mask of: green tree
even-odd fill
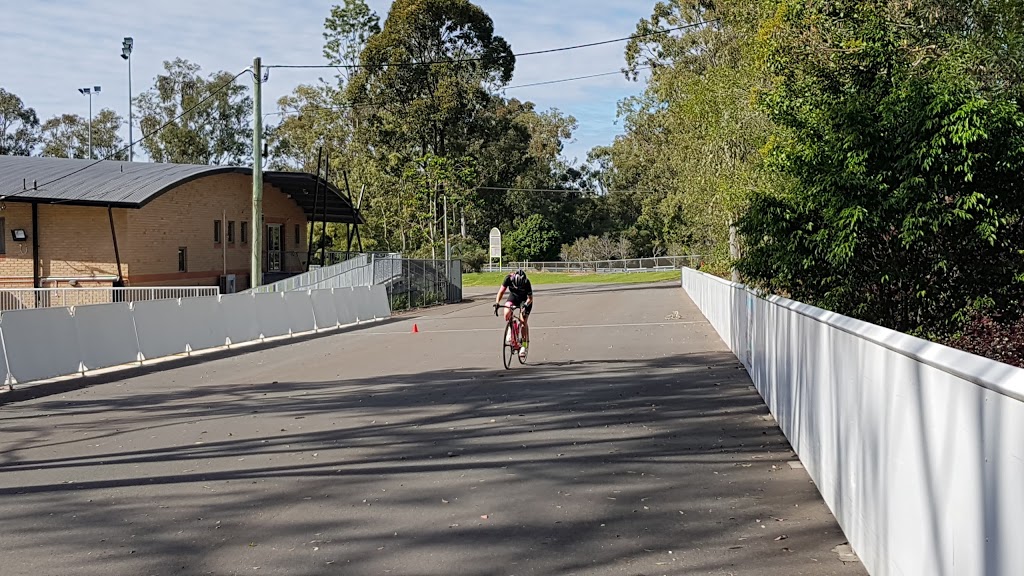
[[[343,5],[334,5],[325,21],[324,43],[323,54],[328,63],[339,67],[338,80],[340,84],[345,84],[352,75],[350,68],[358,63],[360,55],[371,37],[380,32],[380,20],[378,15],[370,9],[364,0],[345,0]]]
[[[44,123],[41,130],[42,156],[69,158],[89,158],[89,123],[85,118],[70,113],[50,118]],[[126,146],[119,134],[124,120],[111,109],[102,109],[92,120],[92,136],[93,156],[98,159],[127,160],[128,156]]]
[[[30,155],[39,141],[39,122],[35,109],[25,106],[21,98],[12,93],[0,88],[0,155],[15,155],[26,156]]]
[[[299,85],[291,94],[281,97],[278,102],[280,122],[267,131],[267,139],[270,156],[269,165],[277,169],[290,169],[315,172],[317,158],[320,151],[332,158],[332,162],[336,165],[350,154],[349,146],[351,130],[347,123],[344,110],[337,104],[339,92],[331,87],[308,85]]]
[[[414,225],[410,231],[405,225],[399,229],[403,235],[408,231],[426,243],[429,248],[431,258],[438,258],[438,246],[441,245],[444,213],[442,208],[443,198],[447,198],[451,203],[462,202],[464,205],[476,177],[473,159],[467,157],[456,160],[445,157],[428,154],[409,166],[404,177],[409,189],[411,198],[403,206],[406,217]]]
[[[639,21],[636,31],[639,36],[626,46],[627,76],[636,80],[643,74],[650,74],[643,94],[621,101],[619,111],[626,132],[610,146],[593,149],[588,158],[598,187],[607,192],[602,202],[607,231],[624,235],[630,243],[633,255],[650,256],[670,253],[701,253],[721,271],[729,269],[729,227],[745,210],[751,192],[772,184],[760,151],[776,131],[765,113],[758,108],[752,96],[763,80],[750,39],[758,16],[746,3],[734,1],[671,0],[656,3],[650,18]],[[657,30],[686,27],[670,34],[651,34]]]
[[[474,109],[485,106],[490,98],[488,89],[506,84],[511,79],[515,61],[508,43],[494,33],[492,20],[482,9],[467,0],[396,0],[392,5],[382,31],[369,38],[360,58],[362,67],[348,85],[348,100],[369,109],[359,129],[364,141],[379,146],[392,165],[402,167],[411,159],[431,154],[442,156],[466,154],[469,145],[478,135],[479,124],[471,121]]]
[[[41,128],[42,156],[69,158],[88,158],[88,131],[86,118],[72,114],[64,114],[59,116],[55,116],[46,121]]]
[[[124,123],[123,118],[112,110],[104,108],[92,119],[92,135],[93,153],[95,158],[104,158],[115,160],[126,161],[128,157],[127,145],[120,136],[120,130]],[[88,125],[86,125],[86,144],[88,144]]]
[[[153,161],[160,162],[204,164],[248,164],[251,156],[251,119],[253,103],[244,86],[228,72],[214,73],[205,78],[200,73],[200,66],[185,60],[164,61],[165,74],[157,76],[154,86],[136,98],[135,102],[140,116],[139,123],[146,138],[142,142],[142,146]],[[177,119],[186,110],[193,110]]]
[[[521,222],[512,233],[507,236],[503,250],[509,259],[515,261],[542,261],[553,260],[557,257],[559,246],[559,235],[552,224],[539,214],[532,214]]]
[[[772,163],[791,183],[777,193],[758,193],[741,227],[750,247],[739,268],[757,285],[903,331],[948,332],[956,329],[972,308],[986,302],[1002,310],[1019,307],[1024,290],[1024,192],[1019,175],[1024,171],[1024,117],[1021,76],[1023,56],[1019,5],[1011,2],[923,3],[855,2],[849,0],[824,4],[779,4],[776,18],[766,20],[760,33],[766,72],[773,80],[762,101],[774,121],[785,130],[772,146]]]

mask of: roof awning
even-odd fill
[[[188,182],[201,178],[232,173],[252,176],[252,169],[248,167],[109,161],[39,157],[0,156],[0,200],[8,202],[35,202],[70,205],[128,208],[140,208],[165,193]],[[358,211],[337,187],[311,173],[264,171],[264,182],[281,190],[300,206],[308,220],[356,224],[364,223]],[[320,184],[319,199],[316,194],[318,179]]]
[[[309,221],[326,221],[330,223],[363,224],[364,222],[359,212],[348,199],[343,196],[340,190],[320,179],[319,194],[317,194],[317,177],[311,173],[291,172],[264,172],[264,182],[280,189],[302,208]]]

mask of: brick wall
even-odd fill
[[[162,195],[139,210],[127,211],[127,231],[123,258],[132,263],[129,285],[216,285],[224,270],[225,256],[228,272],[238,275],[238,288],[247,287],[250,264],[250,254],[253,231],[251,223],[251,177],[239,174],[221,174],[191,181]],[[263,209],[265,222],[283,224],[283,251],[306,253],[306,218],[301,208],[276,187],[264,185]],[[222,224],[221,243],[214,242],[214,222],[223,219],[226,211],[227,222],[234,222],[234,242],[227,242],[228,226]],[[178,247],[187,248],[187,273],[178,273]],[[245,244],[241,240],[241,222],[250,223]],[[301,271],[295,258],[285,258],[295,273]],[[295,244],[294,225],[300,226],[300,242]]]
[[[43,277],[65,278],[117,277],[117,268],[107,208],[54,205],[40,205],[38,209],[41,273]],[[122,261],[122,271],[126,276],[129,272],[123,253],[124,234],[127,228],[127,216],[124,210],[114,210],[113,215]],[[27,242],[29,255],[31,260],[31,242]],[[31,234],[31,220],[26,228]]]
[[[103,280],[85,281],[81,285],[110,285],[110,277],[117,277],[117,269],[106,208],[42,204],[38,207],[38,237],[41,259],[39,271],[45,286],[68,285],[66,280],[46,280],[71,278],[82,279],[98,278]],[[31,205],[22,203],[7,203],[0,216],[3,220],[4,254],[0,256],[0,285],[10,287],[31,287],[33,283],[33,237]],[[114,210],[114,219],[119,238],[127,230],[127,216],[123,210]],[[19,228],[26,230],[27,238],[23,243],[14,241],[10,231]],[[124,262],[121,269],[127,274],[128,266]]]
[[[194,180],[165,193],[140,209],[114,209],[113,213],[124,277],[130,286],[188,285],[217,285],[224,268],[225,251],[228,272],[237,274],[238,290],[248,287],[252,227],[250,223],[245,244],[241,240],[241,223],[251,221],[251,177],[240,174],[221,174]],[[117,270],[107,208],[41,204],[39,208],[39,235],[42,277],[85,279],[99,277],[116,277]],[[0,287],[32,287],[32,224],[30,204],[7,202],[1,211],[5,250],[0,256]],[[307,242],[306,220],[301,208],[277,188],[266,184],[264,191],[264,218],[266,222],[282,224],[285,271],[302,272]],[[234,221],[234,243],[214,243],[214,221],[222,219],[226,210],[228,221]],[[187,273],[178,273],[178,247],[187,248]],[[17,228],[25,229],[29,238],[24,242],[13,242],[10,231]],[[110,285],[110,281],[86,281],[81,286]],[[66,281],[45,283],[49,287],[68,285]],[[227,241],[227,226],[222,224],[222,242]],[[299,243],[295,242],[295,224],[300,228]]]
[[[9,287],[32,287],[33,283],[32,262],[32,251],[31,208],[30,204],[7,202],[0,212],[0,216],[3,220],[4,252],[0,257],[0,286]],[[21,228],[26,230],[29,236],[27,242],[14,242],[11,238],[11,229]]]

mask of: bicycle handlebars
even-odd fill
[[[498,312],[499,308],[504,308],[507,306],[505,305],[496,303],[493,305],[496,317],[500,316]],[[509,308],[513,311],[517,309],[522,308],[521,306],[514,305],[510,307]]]

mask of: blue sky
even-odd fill
[[[122,37],[133,36],[136,44],[132,59],[132,87],[135,94],[151,86],[164,61],[181,57],[201,65],[206,73],[221,69],[236,72],[250,66],[254,56],[261,56],[265,64],[322,64],[323,22],[334,2],[267,0],[178,0],[174,2],[94,0],[0,0],[4,32],[0,37],[0,86],[20,96],[43,120],[61,113],[88,114],[88,101],[77,88],[99,84],[103,91],[93,99],[94,112],[108,106],[127,118],[128,96],[127,65],[120,57]],[[510,42],[515,53],[598,41],[632,35],[638,20],[649,15],[655,0],[476,0],[494,19],[496,31]],[[565,157],[584,159],[590,147],[609,143],[622,130],[615,124],[617,101],[642,90],[642,84],[628,82],[620,74],[568,83],[511,90],[506,95],[535,101],[541,109],[556,108],[577,118],[579,125],[574,141],[566,145]],[[520,58],[511,86],[614,71],[624,66],[623,42],[573,51]],[[277,98],[290,92],[297,84],[315,82],[319,75],[330,76],[331,70],[277,70],[265,86],[264,109],[273,111]],[[387,0],[368,0],[371,7],[384,19],[391,2]]]

